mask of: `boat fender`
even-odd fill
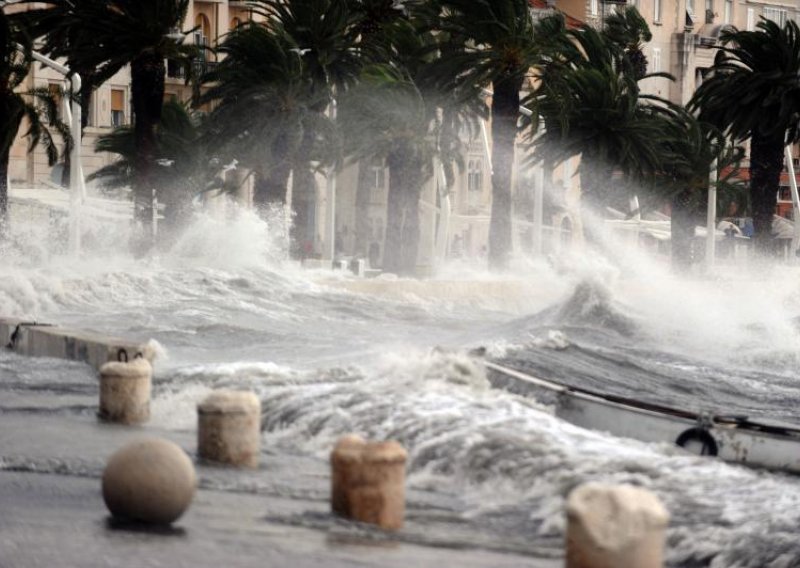
[[[701,445],[700,455],[718,456],[718,447],[717,443],[707,429],[699,427],[693,427],[686,430],[679,435],[675,442],[679,447],[684,447],[690,442],[699,442]]]

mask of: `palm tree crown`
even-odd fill
[[[699,118],[715,125],[737,140],[751,139],[751,197],[756,244],[762,252],[769,252],[771,245],[771,230],[782,166],[784,145],[800,141],[800,30],[794,21],[789,20],[782,28],[772,21],[762,20],[755,31],[728,30],[721,35],[722,46],[708,76],[698,89],[690,103],[690,108],[699,111]]]
[[[134,192],[135,216],[144,228],[143,235],[150,235],[146,228],[153,222],[152,207],[154,193],[157,189],[155,182],[157,143],[156,129],[160,119],[164,96],[165,61],[168,57],[181,61],[188,67],[191,56],[197,52],[195,46],[181,45],[170,37],[171,32],[181,27],[188,9],[189,0],[46,0],[42,3],[25,1],[34,7],[25,17],[35,35],[44,35],[43,51],[54,57],[64,57],[71,69],[91,70],[94,85],[100,84],[128,64],[131,69],[131,96],[133,109],[137,167],[133,186]]]
[[[440,64],[439,72],[444,78],[456,77],[465,97],[469,97],[473,89],[492,86],[491,108],[492,154],[492,211],[489,232],[489,263],[493,268],[505,269],[511,249],[511,195],[516,137],[518,132],[520,93],[533,68],[545,61],[554,50],[552,39],[562,37],[563,21],[559,18],[550,18],[535,28],[527,0],[438,0],[435,4],[440,9],[433,26],[456,46]],[[554,23],[557,30],[553,33]]]
[[[27,121],[28,129],[25,135],[28,139],[28,151],[32,151],[38,144],[43,144],[50,166],[58,160],[58,146],[51,130],[55,130],[66,143],[65,152],[69,152],[71,137],[67,126],[58,117],[58,99],[46,88],[23,92],[18,91],[29,72],[31,65],[31,39],[4,12],[0,10],[0,237],[7,232],[8,188],[8,171],[10,151],[23,120]]]

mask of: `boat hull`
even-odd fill
[[[533,396],[544,395],[544,400],[553,404],[556,416],[579,427],[606,432],[617,436],[658,443],[680,443],[689,451],[696,448],[727,461],[753,466],[800,473],[800,429],[787,425],[750,421],[743,417],[707,416],[677,409],[593,393],[582,392],[491,363],[487,363],[493,385],[519,394]]]

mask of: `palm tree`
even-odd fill
[[[612,49],[617,48],[623,64],[627,67],[626,71],[633,75],[636,80],[642,80],[647,74],[647,59],[643,52],[643,44],[652,40],[652,35],[646,21],[635,7],[628,7],[623,10],[617,11],[607,16],[604,23],[603,34],[609,41]]]
[[[351,9],[348,0],[253,0],[250,5],[254,12],[266,18],[267,28],[287,38],[294,46],[291,50],[302,62],[303,78],[309,90],[306,98],[309,103],[308,110],[318,113],[317,123],[324,123],[326,113],[337,92],[344,92],[356,79],[362,66],[361,55],[356,51],[358,14]],[[312,129],[305,128],[300,148],[291,164],[293,172],[292,205],[294,216],[292,227],[292,239],[294,254],[300,256],[303,252],[303,242],[314,242],[314,227],[310,226],[313,215],[312,210],[315,206],[316,180],[313,172],[323,166],[312,159],[314,147],[319,144],[315,138],[320,134]]]
[[[160,191],[159,201],[166,206],[164,213],[170,227],[179,226],[185,219],[190,210],[192,199],[212,187],[222,189],[220,181],[214,179],[219,169],[218,158],[210,156],[200,137],[201,117],[188,111],[184,104],[175,101],[165,103],[156,133],[157,138],[155,160],[159,166],[154,173],[154,180]],[[108,189],[131,187],[139,164],[136,158],[135,129],[130,126],[122,126],[110,133],[99,137],[95,146],[95,151],[112,153],[120,156],[117,160],[101,168],[89,176],[88,180],[98,180],[102,186]]]
[[[384,242],[383,271],[412,276],[415,272],[419,239],[419,215],[418,206],[423,184],[432,174],[432,157],[436,150],[432,127],[435,109],[430,108],[418,86],[408,74],[390,65],[375,65],[366,69],[359,85],[353,88],[342,100],[340,119],[353,156],[364,164],[373,161],[385,163],[389,171],[386,236]]]
[[[225,58],[202,78],[211,86],[199,99],[199,103],[214,103],[203,138],[217,144],[221,155],[234,157],[256,172],[254,206],[264,209],[275,203],[286,203],[288,181],[291,170],[302,159],[323,164],[332,163],[333,127],[329,118],[317,110],[327,104],[329,92],[310,90],[304,62],[293,39],[280,29],[271,29],[260,23],[250,22],[231,32],[217,51]],[[310,139],[313,143],[309,148],[307,132],[313,133]]]
[[[0,238],[6,235],[8,228],[8,182],[10,151],[23,120],[27,121],[28,129],[25,135],[28,139],[28,152],[32,151],[40,143],[45,147],[49,165],[54,164],[58,158],[57,144],[50,130],[52,127],[67,143],[68,152],[71,139],[67,126],[58,119],[57,100],[48,89],[35,89],[26,93],[17,92],[31,68],[31,44],[27,35],[23,34],[9,19],[4,12],[0,10]]]
[[[772,21],[762,20],[755,31],[728,30],[723,32],[720,38],[723,44],[707,77],[697,90],[690,103],[690,108],[699,111],[700,119],[714,124],[736,140],[750,139],[750,185],[755,244],[762,253],[769,253],[772,245],[771,229],[776,203],[785,145],[800,141],[800,30],[794,21],[788,20],[782,28]]]
[[[403,11],[396,9],[394,0],[348,0],[350,8],[356,19],[353,29],[358,34],[357,51],[362,60],[362,65],[379,64],[386,61],[390,52],[388,31],[397,21],[406,17]],[[383,167],[382,158],[369,157],[358,162],[358,172],[356,184],[354,245],[354,255],[363,257],[367,256],[370,238],[369,211],[370,198],[374,181],[374,166]]]
[[[72,69],[93,70],[94,83],[107,79],[124,67],[130,65],[132,82],[131,87],[136,153],[136,177],[133,184],[135,217],[146,229],[152,222],[152,206],[156,175],[157,132],[164,96],[165,62],[167,58],[183,61],[187,65],[196,52],[194,46],[179,45],[171,36],[184,22],[190,0],[47,0],[40,2],[23,1],[35,7],[44,3],[42,10],[34,13],[47,27],[36,27],[37,33],[46,33],[43,51],[51,56],[64,58]]]
[[[642,180],[659,170],[662,160],[658,141],[664,137],[663,105],[641,95],[637,77],[625,60],[625,52],[606,35],[586,25],[579,30],[568,32],[579,48],[545,67],[540,87],[526,101],[536,108],[544,123],[544,131],[535,138],[537,158],[557,163],[569,157],[580,155],[581,202],[583,211],[583,229],[590,241],[596,241],[591,215],[600,211],[614,199],[619,199],[618,192],[631,186],[611,179],[616,171],[629,180]]]
[[[419,202],[423,185],[433,175],[433,157],[437,156],[450,170],[458,147],[457,135],[482,103],[475,88],[471,89],[473,96],[468,98],[456,93],[453,79],[449,83],[439,74],[442,45],[433,34],[423,28],[421,20],[411,14],[397,19],[382,29],[382,44],[373,46],[375,55],[385,62],[367,66],[360,83],[342,101],[341,123],[351,156],[362,164],[385,164],[389,171],[389,184],[383,270],[408,275],[415,274],[420,235],[419,218]]]
[[[57,50],[64,50],[80,41],[78,37],[84,30],[78,27],[63,27],[59,25],[60,21],[68,15],[72,6],[71,2],[52,2],[46,7],[36,7],[12,13],[9,17],[24,29],[31,38],[44,38],[45,45],[40,46],[40,51],[47,53],[52,53]],[[71,61],[71,72],[80,74],[82,87],[79,94],[82,111],[82,130],[87,126],[89,117],[89,106],[94,90],[111,77],[97,75],[97,69],[93,67],[76,67],[80,62]]]
[[[535,31],[528,0],[437,0],[438,18],[432,25],[455,44],[467,47],[442,61],[439,72],[444,78],[457,77],[462,88],[468,90],[477,87],[491,87],[492,187],[492,208],[489,232],[489,265],[500,270],[506,266],[511,249],[511,198],[515,148],[518,126],[521,92],[531,69],[544,61],[551,50],[550,40],[559,34],[543,33],[543,27]],[[558,24],[559,32],[564,29],[561,19],[549,18],[548,25]]]
[[[721,131],[709,124],[702,122],[681,107],[675,107],[663,116],[664,132],[659,138],[661,145],[660,153],[664,167],[652,177],[653,192],[650,198],[656,205],[661,205],[666,199],[671,205],[671,258],[673,268],[679,272],[686,272],[697,259],[694,248],[695,226],[703,224],[702,217],[706,210],[709,179],[712,171],[718,172],[715,183],[717,188],[718,202],[723,203],[729,201],[731,196],[741,192],[734,178],[743,152],[742,148],[731,145]]]

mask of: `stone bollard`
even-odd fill
[[[611,485],[596,483],[587,483],[574,490],[569,496],[567,505],[566,568],[661,568],[663,564],[663,554],[665,539],[665,531],[670,516],[657,496],[646,490],[628,485]]]
[[[100,392],[99,413],[100,419],[125,424],[140,424],[150,419],[150,404],[152,368],[148,360],[138,357],[129,362],[108,362],[100,367]]]
[[[114,453],[109,460],[102,477],[102,494],[107,507],[114,517],[154,524],[170,524],[181,516],[189,506],[193,498],[197,483],[194,467],[190,459],[180,447],[166,440],[152,438],[135,441]]]
[[[331,503],[333,512],[344,517],[367,523],[375,524],[386,530],[397,530],[403,527],[405,509],[405,466],[407,454],[401,445],[395,441],[379,442],[368,442],[356,435],[346,435],[339,440],[331,453],[332,483]]]
[[[240,467],[257,468],[259,463],[261,423],[261,406],[258,397],[253,393],[241,391],[219,391],[210,395],[198,405],[198,456],[204,460]]]

